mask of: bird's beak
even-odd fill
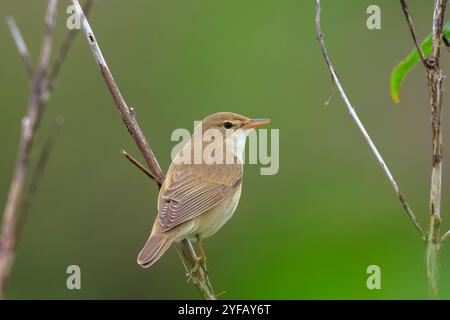
[[[244,122],[241,128],[248,129],[253,128],[264,125],[270,123],[270,119],[258,118],[256,119],[249,119],[248,121]]]

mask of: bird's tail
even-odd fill
[[[169,234],[165,234],[158,232],[151,235],[147,241],[145,245],[139,254],[137,260],[138,264],[145,268],[147,268],[151,266],[158,261],[160,257],[164,254],[173,242],[175,240]]]

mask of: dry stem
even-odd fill
[[[427,76],[430,95],[432,138],[432,165],[430,195],[430,221],[427,248],[427,273],[430,293],[433,298],[437,298],[438,294],[438,280],[440,237],[441,211],[442,169],[442,127],[441,123],[442,111],[442,83],[444,76],[440,67],[440,49],[443,30],[445,11],[447,0],[436,0],[433,18],[433,49],[429,65],[427,69]]]

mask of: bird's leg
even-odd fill
[[[196,257],[196,260],[194,266],[192,268],[186,275],[188,279],[187,280],[189,283],[192,280],[193,276],[197,271],[202,264],[201,263],[202,258],[200,257]]]
[[[208,275],[208,271],[206,267],[206,256],[204,248],[201,239],[199,235],[196,235],[196,239],[198,244],[198,246],[200,253],[200,257],[196,257],[196,260],[194,265],[192,269],[187,273],[188,281],[188,282],[191,281],[193,276],[195,272],[197,272],[200,267],[202,267],[204,271],[206,276]]]
[[[208,271],[206,267],[206,256],[204,248],[201,239],[199,235],[196,235],[196,239],[198,244],[198,246],[200,253],[200,257],[197,257],[194,265],[192,269],[187,273],[188,281],[188,282],[191,281],[194,274],[201,267],[202,267],[204,271],[206,276],[208,275]]]
[[[208,272],[206,266],[206,261],[207,261],[205,252],[201,239],[199,235],[197,235],[196,238],[197,238],[198,246],[200,253],[200,263],[203,268],[204,269],[207,274]]]

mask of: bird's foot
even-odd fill
[[[194,274],[197,272],[201,265],[201,261],[202,259],[201,257],[197,257],[194,265],[190,271],[186,274],[187,278],[188,283],[189,282],[194,279],[193,278]]]
[[[189,282],[194,279],[193,278],[194,274],[197,272],[200,267],[204,270],[205,274],[205,276],[208,276],[208,271],[206,267],[205,259],[202,257],[198,257],[197,256],[196,261],[192,269],[186,274],[187,278],[188,283]]]
[[[206,277],[208,277],[209,273],[209,271],[206,266],[206,258],[204,257],[200,257],[199,260],[200,265],[202,268],[204,272]]]

